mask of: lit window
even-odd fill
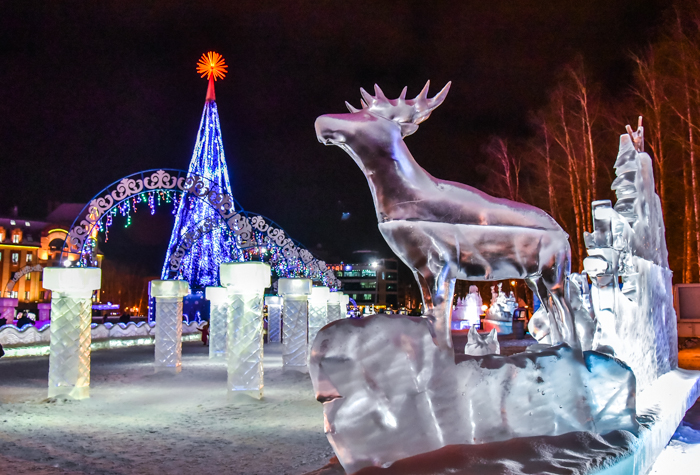
[[[27,281],[31,281],[31,273],[29,273],[25,275],[25,280]]]
[[[13,234],[12,238],[12,242],[16,244],[20,242],[20,235],[18,234]]]
[[[28,291],[25,292],[25,298],[24,296],[25,301],[26,301],[30,300],[30,292]]]
[[[373,298],[372,294],[363,294],[363,300],[373,300]]]
[[[26,227],[30,227],[31,226],[30,222],[26,221],[25,220],[25,225]]]
[[[33,254],[31,253],[27,253],[26,258],[26,262],[28,263],[32,263],[33,259]]]
[[[18,293],[17,291],[13,291],[11,292],[10,293],[10,298],[16,298],[18,297]]]
[[[17,265],[19,262],[19,252],[12,252],[11,257],[12,263],[13,265]]]
[[[0,242],[3,242],[5,238],[4,234],[2,233],[0,233]]]

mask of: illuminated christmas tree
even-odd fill
[[[209,82],[204,109],[192,157],[188,171],[190,175],[196,175],[206,178],[209,186],[218,187],[218,191],[231,195],[232,191],[222,142],[218,111],[215,99],[214,81],[224,78],[227,69],[222,56],[214,52],[210,52],[202,56],[197,65],[197,71],[203,77],[207,77]],[[231,236],[223,226],[217,226],[194,244],[188,254],[183,257],[180,267],[180,277],[190,283],[192,290],[202,290],[206,286],[219,286],[218,268],[221,263],[231,261],[231,253],[235,251],[235,245]],[[171,255],[184,234],[196,228],[209,218],[220,219],[217,212],[203,200],[186,193],[177,208],[175,221],[162,271],[162,278],[167,279]]]

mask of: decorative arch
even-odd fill
[[[286,270],[293,276],[304,276],[320,282],[330,287],[339,288],[341,283],[323,261],[318,260],[299,243],[293,240],[275,223],[260,215],[246,212],[232,196],[222,191],[206,178],[176,169],[158,169],[139,172],[114,182],[99,192],[83,209],[71,226],[60,256],[61,263],[68,254],[78,255],[73,265],[80,267],[95,265],[95,250],[98,234],[104,227],[104,220],[112,215],[113,210],[131,206],[129,200],[148,194],[150,199],[159,192],[179,192],[183,196],[188,194],[203,200],[217,211],[216,217],[206,219],[193,229],[187,230],[174,247],[165,277],[177,280],[181,261],[195,243],[216,228],[225,228],[234,235],[241,260],[250,260],[249,249],[264,247],[275,253],[273,265]]]

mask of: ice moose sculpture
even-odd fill
[[[369,181],[381,232],[392,249],[412,270],[422,289],[427,318],[381,315],[335,321],[321,329],[313,342],[309,368],[317,398],[324,405],[325,433],[348,474],[367,466],[387,466],[398,460],[455,444],[482,444],[524,437],[555,436],[576,432],[604,435],[614,432],[629,440],[637,437],[648,452],[633,457],[634,473],[645,473],[681,419],[678,410],[653,437],[637,423],[637,378],[650,384],[676,366],[674,314],[670,305],[670,273],[664,265],[663,222],[654,191],[650,161],[631,144],[641,142],[641,132],[622,135],[617,165],[618,178],[613,185],[620,197],[614,210],[607,204],[595,205],[595,232],[585,238],[590,255],[585,264],[587,274],[570,274],[568,237],[549,215],[531,206],[489,196],[471,187],[433,178],[414,161],[403,141],[444,99],[448,87],[429,100],[426,87],[415,99],[405,100],[406,90],[395,100],[388,100],[377,86],[375,97],[362,90],[362,110],[348,105],[351,113],[320,116],[315,123],[319,142],[340,147],[356,161]],[[454,279],[484,280],[523,278],[542,300],[545,309],[538,313],[542,344],[530,351],[510,356],[487,355],[455,357],[449,330]],[[486,339],[472,339],[475,353],[489,351]],[[690,393],[681,395],[682,405],[697,395],[689,384]],[[621,292],[615,284],[618,274],[626,283]],[[588,294],[587,275],[594,281],[593,293]],[[656,417],[650,408],[645,414],[647,424]],[[632,349],[641,340],[651,348]]]
[[[325,115],[318,118],[315,125],[318,140],[327,145],[337,145],[353,158],[367,178],[374,202],[380,231],[392,250],[413,272],[423,294],[424,308],[434,331],[436,343],[443,348],[452,348],[451,332],[451,309],[456,279],[490,281],[522,278],[547,306],[553,342],[565,342],[574,347],[579,347],[570,308],[564,297],[565,279],[570,267],[570,250],[567,233],[548,215],[536,207],[490,196],[470,186],[435,178],[418,165],[402,139],[413,133],[444,100],[449,89],[449,83],[432,99],[427,98],[429,82],[415,99],[405,99],[406,87],[398,99],[389,100],[377,85],[374,97],[361,88],[362,108],[358,110],[346,103],[351,113]]]

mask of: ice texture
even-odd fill
[[[234,293],[229,294],[230,299],[228,317],[229,337],[227,343],[227,352],[228,372],[227,387],[229,394],[235,394],[244,393],[257,398],[262,398],[264,382],[263,357],[263,317],[262,313],[263,295],[264,288],[258,293],[248,293],[244,294]]]
[[[468,341],[465,346],[464,353],[465,355],[476,356],[480,356],[492,354],[500,354],[500,345],[497,338],[497,333],[496,329],[492,329],[489,333],[482,336],[477,331],[475,326],[471,326],[468,335]]]
[[[283,299],[283,369],[308,373],[307,357],[308,343],[308,298],[312,290],[312,283],[311,279],[295,278],[281,278],[278,282],[278,291]]]
[[[220,265],[220,279],[227,292],[229,302],[227,332],[227,367],[228,377],[227,382],[228,394],[246,394],[259,399],[263,396],[264,377],[263,362],[263,306],[264,290],[271,285],[271,269],[269,265],[261,262],[234,262]]]
[[[435,178],[417,164],[403,140],[405,136],[412,134],[444,100],[449,89],[449,84],[433,98],[427,98],[429,82],[415,99],[405,99],[405,89],[399,98],[390,101],[377,85],[373,96],[362,89],[362,109],[356,109],[348,104],[350,113],[323,115],[316,120],[315,127],[318,140],[327,145],[337,145],[353,158],[367,178],[375,206],[379,229],[392,250],[413,272],[422,292],[425,312],[433,328],[436,342],[441,348],[452,349],[451,314],[455,280],[492,281],[523,278],[549,309],[550,331],[553,343],[566,342],[573,347],[579,346],[572,314],[565,296],[565,279],[570,267],[570,249],[567,235],[551,216],[533,206],[490,196],[470,186]]]
[[[273,343],[280,343],[282,338],[281,331],[282,297],[268,296],[264,298],[268,311],[268,342]]]
[[[305,373],[308,372],[307,359],[307,338],[308,304],[306,296],[285,296],[283,306],[283,366],[284,370],[294,370]]]
[[[366,466],[381,466],[409,456],[427,452],[452,444],[477,444],[538,435],[556,435],[579,431],[590,431],[601,435],[614,430],[636,430],[635,413],[635,377],[627,366],[609,355],[593,352],[580,353],[563,344],[534,353],[523,353],[509,357],[491,355],[478,357],[466,356],[456,365],[453,355],[434,345],[426,319],[380,314],[361,319],[344,319],[331,323],[320,331],[312,347],[310,370],[317,399],[323,403],[326,434],[345,470],[352,473]]]
[[[155,372],[164,371],[179,373],[181,370],[183,297],[189,293],[189,287],[186,282],[178,280],[154,280],[149,283],[149,295],[155,298],[156,304],[155,360]]]
[[[67,396],[77,400],[89,397],[90,376],[91,338],[92,302],[90,298],[72,298],[70,294],[52,291],[51,310],[52,318],[49,363],[49,386],[48,397]]]
[[[51,291],[51,312],[52,318],[50,344],[48,397],[67,396],[76,399],[89,398],[91,345],[92,293],[101,286],[101,270],[97,268],[46,268],[43,272],[43,286]]]
[[[227,342],[228,308],[228,298],[226,289],[222,287],[206,287],[206,297],[210,302],[209,337],[209,359],[226,361]]]
[[[155,368],[156,372],[162,371],[173,372],[177,373],[181,371],[182,349],[182,325],[183,303],[182,297],[156,297],[156,321],[155,344]]]
[[[615,170],[617,176],[612,186],[618,198],[614,208],[608,199],[592,203],[594,232],[584,235],[589,256],[584,261],[584,267],[592,282],[589,304],[595,314],[595,331],[592,341],[593,349],[610,352],[630,366],[637,378],[638,389],[642,390],[648,387],[661,375],[676,368],[678,360],[676,317],[672,298],[672,274],[668,267],[664,228],[659,199],[654,190],[654,182],[650,156],[643,152],[643,127],[622,135]],[[617,282],[621,280],[623,284],[621,290]]]
[[[308,340],[309,350],[307,356],[310,354],[310,347],[313,343],[314,339],[321,328],[327,324],[328,316],[328,301],[330,297],[330,290],[328,287],[321,286],[317,287],[313,287],[310,295],[308,299]]]

